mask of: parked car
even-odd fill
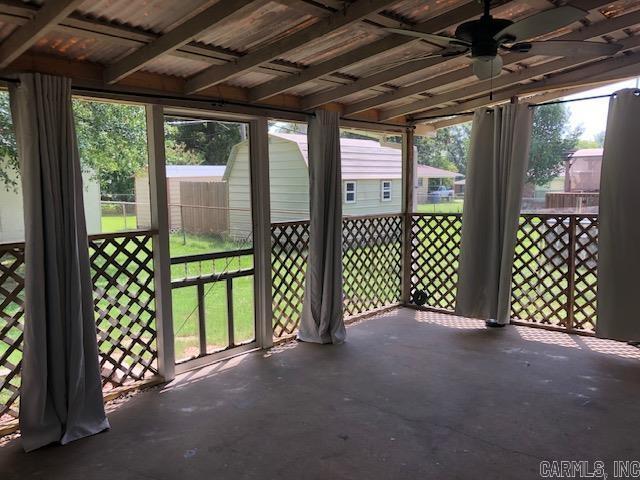
[[[430,199],[433,203],[439,203],[445,201],[449,202],[453,200],[454,194],[454,190],[445,186],[446,185],[440,185],[437,189],[432,191],[429,195]]]

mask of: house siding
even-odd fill
[[[269,168],[270,184],[271,219],[272,223],[309,219],[309,181],[306,161],[297,143],[271,135],[269,143],[269,151],[270,163]],[[356,203],[344,203],[344,180],[341,186],[343,199],[343,216],[350,216],[400,213],[402,201],[402,182],[400,178],[393,178],[396,172],[389,172],[390,178],[362,178],[349,180],[356,182],[357,187]],[[246,238],[251,230],[249,170],[249,151],[247,143],[239,144],[230,161],[232,163],[228,177],[229,185],[230,231],[232,238],[239,240]],[[384,179],[392,182],[391,201],[381,201],[381,183]],[[362,169],[369,175],[369,170],[362,167],[358,174],[363,175]],[[350,172],[350,176],[359,172]]]

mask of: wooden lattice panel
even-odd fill
[[[573,282],[574,287],[573,310],[573,328],[581,330],[594,331],[596,323],[597,266],[598,262],[598,216],[577,216],[575,222],[575,270]]]
[[[20,370],[22,355],[22,349],[24,318],[24,246],[20,244],[0,245],[0,424],[18,417],[20,377]]]
[[[455,310],[455,303],[462,222],[460,214],[417,214],[412,217],[411,248],[411,300],[417,291],[427,292],[427,299],[425,306],[450,311]]]
[[[104,386],[118,386],[148,377],[157,373],[156,362],[157,358],[153,277],[153,259],[150,234],[134,234],[104,236],[90,239],[91,261],[94,289],[94,304],[98,334],[98,344],[101,372]]]
[[[519,220],[518,238],[515,250],[512,274],[511,315],[513,319],[536,323],[559,326],[566,326],[570,313],[568,298],[570,272],[568,267],[570,255],[570,217],[565,215],[522,215]]]
[[[304,221],[272,224],[271,230],[272,242],[272,286],[273,334],[277,338],[293,333],[298,327],[303,303],[305,279],[309,242],[309,221]]]
[[[401,298],[402,242],[402,217],[398,215],[390,216],[362,217],[347,218],[343,220],[343,271],[344,313],[347,317],[364,313],[388,305],[399,302]]]

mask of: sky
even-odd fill
[[[572,102],[567,104],[571,112],[571,118],[570,122],[573,128],[582,124],[584,130],[581,139],[593,140],[595,135],[600,132],[605,130],[606,124],[609,99],[604,97],[601,99],[596,99]],[[608,85],[565,97],[565,99],[576,99],[609,94],[621,89],[628,88],[635,88],[638,86],[637,79],[633,79]]]

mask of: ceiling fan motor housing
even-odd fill
[[[495,35],[514,22],[506,19],[496,19],[490,16],[484,16],[479,19],[463,23],[456,28],[455,37],[471,44],[471,55],[473,58],[480,57],[496,57],[499,45],[510,39],[494,39]]]

